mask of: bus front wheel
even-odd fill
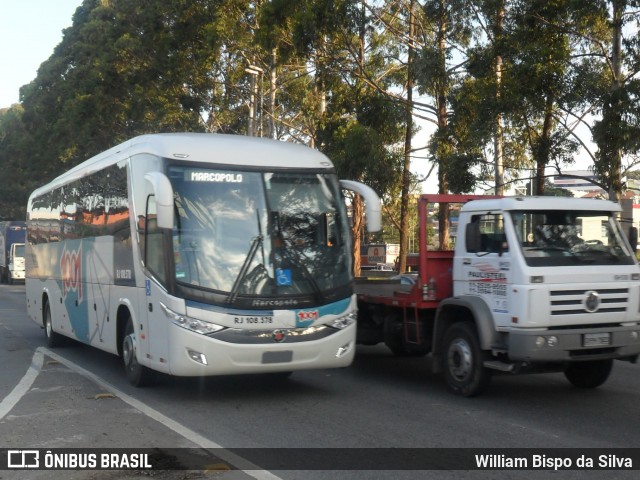
[[[139,364],[137,358],[137,343],[132,318],[128,318],[122,342],[122,356],[126,374],[128,381],[134,386],[139,387],[149,384],[151,373],[149,369]]]

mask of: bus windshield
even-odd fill
[[[254,297],[321,296],[325,291],[351,284],[351,265],[348,244],[348,229],[337,180],[332,174],[245,171],[172,166],[168,171],[173,187],[177,212],[173,238],[173,248],[176,284],[228,295],[227,303],[233,303],[237,297]]]
[[[511,216],[526,263],[531,266],[564,266],[580,264],[603,265],[628,265],[634,263],[630,249],[624,239],[619,225],[613,214],[608,212],[547,210],[545,211],[513,211]]]

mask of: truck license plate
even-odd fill
[[[584,334],[583,341],[583,346],[586,347],[607,346],[610,345],[611,334],[607,332],[605,333],[592,333]]]

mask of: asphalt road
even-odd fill
[[[0,448],[113,448],[198,449],[208,448],[220,457],[206,459],[209,471],[131,471],[125,474],[111,471],[71,472],[0,470],[0,479],[43,478],[105,479],[116,478],[217,478],[304,479],[435,478],[530,479],[637,478],[637,471],[614,470],[516,471],[493,470],[477,471],[399,470],[359,469],[368,463],[357,448],[379,448],[369,452],[388,453],[390,448],[465,449],[570,449],[640,448],[640,365],[617,362],[608,383],[596,390],[574,389],[561,374],[495,377],[485,395],[469,399],[452,395],[439,378],[428,371],[423,358],[395,359],[385,347],[360,347],[353,366],[345,369],[296,372],[285,382],[257,376],[218,377],[201,379],[161,377],[152,387],[137,389],[128,385],[118,358],[76,343],[53,351],[46,349],[43,331],[26,317],[23,286],[0,285],[0,414]],[[327,468],[313,464],[314,470],[257,470],[242,463],[241,456],[223,448],[276,448],[278,455],[306,455],[300,448],[323,448],[353,456],[354,470],[334,470],[344,458],[326,457]]]

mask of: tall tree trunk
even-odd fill
[[[436,95],[437,124],[439,132],[445,132],[448,124],[447,115],[447,93],[448,87],[446,67],[446,46],[448,18],[447,17],[446,0],[440,0],[440,9],[441,13],[438,34],[438,46],[440,61],[439,67],[441,70],[440,74],[441,82],[438,83]],[[438,210],[439,234],[439,249],[444,250],[449,248],[450,235],[449,230],[449,204],[441,204]],[[440,163],[438,173],[439,193],[444,194],[448,193],[449,187],[449,183],[446,171],[442,164],[444,158],[438,158]],[[443,138],[439,141],[448,141]]]
[[[609,200],[618,201],[622,195],[622,148],[619,141],[618,133],[620,129],[622,121],[621,102],[620,94],[622,89],[622,51],[621,47],[623,23],[623,14],[628,0],[613,0],[612,4],[613,8],[612,31],[612,52],[611,59],[613,74],[612,88],[609,105],[605,106],[603,114],[603,120],[607,121],[609,130],[615,132],[609,144],[608,161],[610,167]]]
[[[545,175],[546,166],[549,164],[551,147],[551,136],[553,129],[553,106],[555,101],[553,95],[548,95],[546,99],[543,125],[541,134],[538,139],[535,151],[536,173],[536,186],[535,195],[544,195]]]
[[[267,138],[276,138],[275,119],[276,90],[277,74],[277,49],[273,48],[271,52],[271,60],[269,82],[269,96],[267,118]]]
[[[400,246],[398,270],[401,273],[406,270],[406,263],[408,244],[408,226],[410,179],[412,135],[413,123],[412,111],[413,91],[413,66],[415,53],[413,44],[414,38],[414,0],[411,0],[409,7],[409,39],[407,65],[407,80],[406,84],[407,94],[406,119],[406,126],[404,152],[400,216]]]
[[[352,205],[352,215],[353,223],[352,227],[353,247],[353,272],[356,277],[360,275],[361,271],[361,257],[360,253],[361,245],[361,241],[364,231],[364,223],[363,219],[364,213],[364,207],[362,199],[358,194],[354,194]],[[365,50],[366,20],[365,12],[366,10],[366,0],[362,0],[361,7],[361,23],[359,31],[358,72],[361,79],[364,75]]]
[[[503,150],[503,120],[500,103],[502,84],[502,76],[503,58],[501,54],[505,11],[504,0],[500,0],[497,5],[495,29],[494,32],[494,42],[498,48],[498,52],[495,58],[496,102],[500,109],[496,115],[495,121],[494,144],[495,182],[495,194],[500,196],[504,195],[504,173]]]
[[[361,257],[360,253],[361,245],[361,238],[364,227],[363,216],[364,218],[364,207],[362,199],[359,195],[354,193],[352,205],[352,215],[353,223],[352,227],[353,237],[353,272],[356,277],[360,276],[361,270]]]

